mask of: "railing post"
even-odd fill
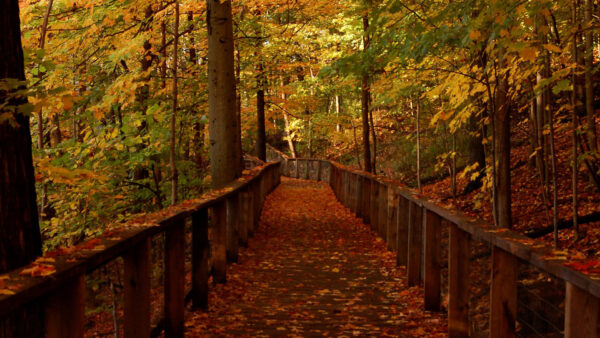
[[[84,337],[85,309],[85,276],[81,275],[76,277],[71,281],[62,285],[49,296],[46,305],[46,313],[45,317],[46,327],[46,337],[51,338],[75,338]],[[40,323],[30,323],[30,325],[40,325]]]
[[[409,208],[410,204],[409,200],[402,196],[400,196],[398,206],[397,229],[397,257],[396,262],[398,266],[407,266],[408,262],[408,226],[410,214]]]
[[[227,229],[226,233],[227,239],[227,258],[228,262],[238,262],[239,240],[239,194],[235,194],[228,198],[226,203],[227,207]]]
[[[150,278],[151,265],[150,252],[151,242],[151,238],[149,237],[143,240],[123,256],[124,262],[124,337],[148,337],[150,334],[151,325],[150,321],[151,317],[150,302],[151,276]]]
[[[358,174],[352,173],[350,175],[351,186],[352,188],[352,209],[355,214],[358,214],[359,204],[359,189],[357,181]]]
[[[227,229],[227,210],[225,201],[221,201],[212,206],[212,215],[211,220],[212,226],[211,255],[213,274],[213,281],[216,283],[226,283],[226,270],[227,256],[226,251]]]
[[[239,219],[239,244],[243,247],[248,247],[249,219],[249,194],[247,188],[240,192],[239,199],[240,206]]]
[[[164,294],[164,303],[166,324],[165,325],[165,337],[183,337],[184,333],[185,288],[185,271],[184,267],[185,259],[185,222],[181,220],[170,226],[165,235]]]
[[[299,177],[299,161],[296,157],[295,162],[296,169],[295,178],[298,179]]]
[[[355,174],[353,177],[356,190],[356,197],[355,195],[356,201],[355,200],[356,206],[356,213],[357,217],[362,218],[363,218],[363,209],[364,205],[363,198],[363,185],[362,178],[359,174]]]
[[[448,294],[449,298],[448,305],[448,332],[450,337],[469,337],[469,322],[468,313],[469,307],[470,285],[469,270],[470,272],[470,242],[469,235],[460,229],[455,224],[451,224],[449,236],[449,259],[448,263],[449,267],[448,272],[449,276],[448,285],[449,289]]]
[[[364,205],[363,214],[362,218],[363,218],[365,224],[369,224],[370,226],[371,220],[371,216],[370,218],[371,212],[371,181],[368,177],[363,177],[362,180],[363,188],[363,192],[362,201]]]
[[[388,209],[386,225],[387,227],[387,246],[390,251],[397,251],[397,235],[398,203],[398,193],[394,187],[390,186],[388,189]]]
[[[342,196],[343,196],[342,200],[342,204],[346,207],[350,206],[349,205],[348,201],[350,196],[349,195],[348,173],[348,172],[344,170],[341,174],[342,190]]]
[[[310,166],[311,160],[310,162],[307,158],[305,161],[305,166],[306,170],[305,174],[305,178],[307,181],[310,177]]]
[[[253,208],[254,222],[253,229],[255,230],[259,225],[261,213],[261,202],[260,198],[261,194],[260,189],[260,180],[258,180],[253,183]]]
[[[492,269],[490,306],[491,304],[490,323],[490,338],[511,337],[515,337],[515,325],[517,306],[517,277],[518,261],[516,257],[505,251],[493,245],[492,252]]]
[[[317,181],[321,181],[322,179],[322,161],[320,160],[318,160],[317,175]]]
[[[422,207],[410,201],[409,213],[408,234],[408,250],[407,273],[408,286],[412,286],[419,285],[421,277],[422,249]]]
[[[425,310],[436,311],[440,311],[441,295],[441,266],[440,262],[441,232],[441,218],[436,214],[428,210],[425,212],[425,259],[424,292],[425,300],[424,298]]]
[[[247,195],[248,199],[247,204],[247,227],[248,237],[251,237],[253,235],[257,225],[255,217],[255,195],[254,190],[255,186],[252,182],[248,187]]]
[[[599,320],[600,306],[600,300],[596,297],[583,290],[569,282],[566,282],[565,315],[565,338],[586,337],[600,337],[600,324]]]
[[[371,179],[370,200],[370,221],[371,229],[375,231],[377,231],[378,212],[377,214],[378,206],[377,199],[379,188],[378,189],[379,183],[375,179]]]
[[[387,223],[388,203],[388,186],[384,183],[380,183],[378,191],[378,231],[380,236],[386,244],[388,242],[387,235],[387,228],[386,221]]]
[[[208,234],[208,213],[207,209],[200,209],[192,214],[192,297],[193,307],[206,310],[208,306],[208,281],[209,277],[208,270],[209,247]]]

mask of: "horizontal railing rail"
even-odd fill
[[[291,158],[278,153],[283,162],[282,175],[294,178],[309,178],[310,167],[327,168],[330,175],[326,178],[339,201],[372,227],[387,244],[389,249],[397,252],[397,264],[405,266],[409,286],[423,284],[425,310],[441,310],[441,278],[443,265],[441,254],[441,234],[445,222],[448,228],[448,319],[450,337],[469,336],[470,267],[472,263],[469,254],[472,241],[478,241],[491,246],[490,311],[490,337],[506,337],[515,336],[517,311],[518,264],[523,262],[555,277],[565,282],[564,333],[565,337],[598,337],[600,327],[600,276],[587,275],[564,264],[567,257],[559,255],[550,247],[513,231],[492,226],[457,211],[446,208],[418,195],[398,182],[347,167],[335,162],[316,159]]]
[[[45,304],[46,332],[48,337],[79,337],[84,335],[85,293],[85,275],[121,257],[124,262],[124,290],[123,321],[125,337],[148,337],[165,331],[166,336],[183,336],[185,302],[190,299],[196,308],[206,308],[208,299],[208,283],[210,270],[214,282],[225,282],[227,260],[235,260],[239,244],[247,244],[248,238],[258,225],[261,209],[266,195],[279,184],[281,162],[272,162],[255,168],[248,175],[217,191],[212,191],[198,199],[185,202],[157,213],[131,221],[120,230],[110,231],[102,236],[75,248],[50,253],[30,265],[0,276],[3,285],[0,297],[0,319],[33,302]],[[150,284],[151,262],[151,238],[164,233],[164,314],[157,326],[152,329]],[[185,222],[191,219],[191,269],[192,289],[185,293]],[[209,243],[209,209],[212,237]],[[212,267],[208,267],[210,251]]]

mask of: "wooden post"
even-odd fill
[[[386,244],[388,242],[387,235],[387,224],[388,202],[388,186],[384,183],[379,183],[378,204],[378,231],[380,236]]]
[[[320,160],[318,160],[317,175],[317,181],[321,181],[322,179],[322,161]]]
[[[238,232],[239,230],[240,201],[239,195],[235,194],[227,199],[227,258],[227,262],[238,262],[238,257],[239,245],[240,241]]]
[[[166,323],[165,324],[165,336],[170,337],[183,337],[184,333],[185,288],[185,224],[183,220],[172,225],[166,232],[165,239],[164,302]]]
[[[370,224],[371,222],[371,217],[370,219],[371,211],[371,181],[369,178],[363,177],[362,181],[363,189],[363,194],[362,198],[364,205],[364,213],[362,218],[363,218],[365,224]]]
[[[410,214],[408,229],[408,248],[407,271],[408,286],[412,286],[419,285],[421,277],[422,237],[422,209],[423,208],[410,201],[409,215]]]
[[[254,185],[250,184],[248,189],[247,216],[247,225],[248,237],[254,236],[253,235],[255,230],[256,230],[258,223],[257,225],[255,214],[255,200]]]
[[[359,205],[360,205],[359,201],[359,197],[358,176],[357,174],[351,173],[350,176],[351,185],[352,189],[351,193],[352,195],[352,209],[354,213],[354,214],[358,214]]]
[[[397,190],[390,186],[388,189],[388,210],[386,223],[387,229],[386,228],[387,236],[387,246],[390,251],[397,251],[397,234],[398,204],[398,195]]]
[[[425,300],[424,298],[425,310],[432,311],[440,311],[441,297],[441,265],[440,261],[441,233],[441,218],[436,214],[427,209],[425,216],[425,259],[424,292]]]
[[[397,265],[406,267],[408,263],[408,227],[410,215],[410,203],[407,199],[400,195],[398,206],[397,231]]]
[[[299,177],[299,162],[297,158],[295,159],[296,169],[295,178],[298,179]]]
[[[448,282],[449,290],[448,294],[449,298],[448,311],[448,332],[450,337],[469,337],[469,320],[468,316],[470,289],[470,279],[469,275],[470,265],[470,244],[469,235],[465,232],[459,229],[455,224],[451,224],[449,237],[449,278]]]
[[[193,307],[206,310],[208,306],[208,281],[209,277],[208,266],[209,251],[208,230],[208,213],[207,209],[201,209],[192,214],[192,297]]]
[[[490,338],[511,337],[515,337],[515,326],[517,306],[517,275],[518,261],[516,257],[501,249],[494,246],[492,249],[492,270],[491,293]]]
[[[261,208],[260,201],[260,182],[256,180],[253,184],[253,208],[254,222],[253,229],[255,229],[258,227],[260,219],[260,212]]]
[[[239,245],[243,247],[248,247],[248,239],[249,219],[248,214],[249,216],[249,194],[247,190],[241,191],[239,196],[240,200],[239,201],[240,205],[239,220]]]
[[[357,217],[365,219],[364,218],[364,208],[363,185],[363,181],[361,176],[355,173],[354,178],[354,182],[356,189],[356,213]]]
[[[124,337],[146,337],[150,336],[151,322],[150,299],[151,279],[150,275],[151,267],[150,251],[151,243],[151,238],[149,237],[143,240],[123,256],[124,262]]]
[[[350,176],[349,172],[345,171],[344,170],[343,174],[344,196],[345,194],[344,202],[344,204],[349,210],[351,206],[351,196],[352,198],[351,191],[350,180]]]
[[[565,338],[586,337],[600,337],[600,299],[592,295],[569,282],[566,282],[565,315]]]
[[[85,318],[85,275],[80,275],[69,282],[64,284],[50,294],[46,304],[46,337],[51,338],[75,338],[84,337],[85,329],[84,330]],[[28,323],[31,325],[40,325],[40,323]]]
[[[307,158],[307,160],[305,160],[305,165],[306,169],[305,178],[307,181],[310,177],[310,166],[311,160],[310,162]]]
[[[373,179],[371,181],[371,188],[370,193],[371,191],[370,204],[370,217],[371,223],[370,221],[371,228],[372,230],[377,231],[378,227],[378,197],[377,199],[379,192],[379,182]]]
[[[213,279],[214,283],[226,283],[226,263],[227,265],[226,242],[227,237],[226,233],[227,221],[226,203],[223,201],[215,204],[212,208],[212,238],[211,242],[212,252],[212,259]]]
[[[346,196],[345,175],[345,171],[341,171],[338,173],[339,177],[339,191],[340,189],[339,197],[339,201],[340,201],[342,205],[346,206],[345,200]]]

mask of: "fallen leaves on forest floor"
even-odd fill
[[[544,228],[552,225],[551,194],[544,199],[542,184],[537,169],[531,166],[530,156],[531,150],[528,142],[519,142],[527,139],[527,134],[522,132],[511,135],[512,142],[522,144],[513,148],[511,152],[511,184],[513,227],[515,231],[525,234],[529,230]],[[487,192],[483,195],[480,190],[464,195],[460,194],[468,182],[468,177],[461,177],[460,172],[457,179],[457,190],[459,195],[456,199],[452,198],[449,177],[423,187],[424,194],[431,198],[436,202],[448,204],[470,216],[476,217],[492,223],[491,195]],[[571,141],[570,124],[557,124],[555,143],[557,157],[557,174],[558,220],[572,220]],[[562,250],[569,249],[569,254],[566,259],[577,259],[577,253],[585,255],[587,259],[596,259],[600,248],[600,222],[595,222],[580,225],[581,236],[579,240],[575,240],[573,228],[559,230],[558,249]],[[578,212],[580,216],[587,215],[600,210],[600,194],[590,184],[583,164],[578,179]],[[553,234],[551,233],[534,240],[549,246],[553,246]]]
[[[282,178],[282,185],[266,198],[260,226],[249,243],[249,248],[240,251],[239,262],[228,267],[226,284],[211,286],[208,312],[192,312],[187,315],[186,332],[191,336],[235,336],[239,335],[262,336],[366,336],[446,336],[447,324],[444,314],[423,311],[422,289],[407,287],[403,269],[395,267],[395,257],[366,225],[341,205],[326,184]]]

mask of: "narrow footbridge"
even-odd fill
[[[95,336],[86,318],[86,298],[95,292],[86,285],[86,277],[109,265],[122,276],[122,291],[114,311],[116,334],[127,337],[240,336],[470,336],[484,333],[492,337],[539,336],[595,337],[599,336],[600,282],[565,265],[555,251],[510,231],[503,231],[419,197],[397,183],[325,160],[289,158],[270,148],[271,163],[247,162],[252,169],[229,187],[137,219],[77,247],[51,252],[27,267],[0,276],[0,317],[9,318],[35,304],[45,309],[45,331],[47,337],[72,337]]]

